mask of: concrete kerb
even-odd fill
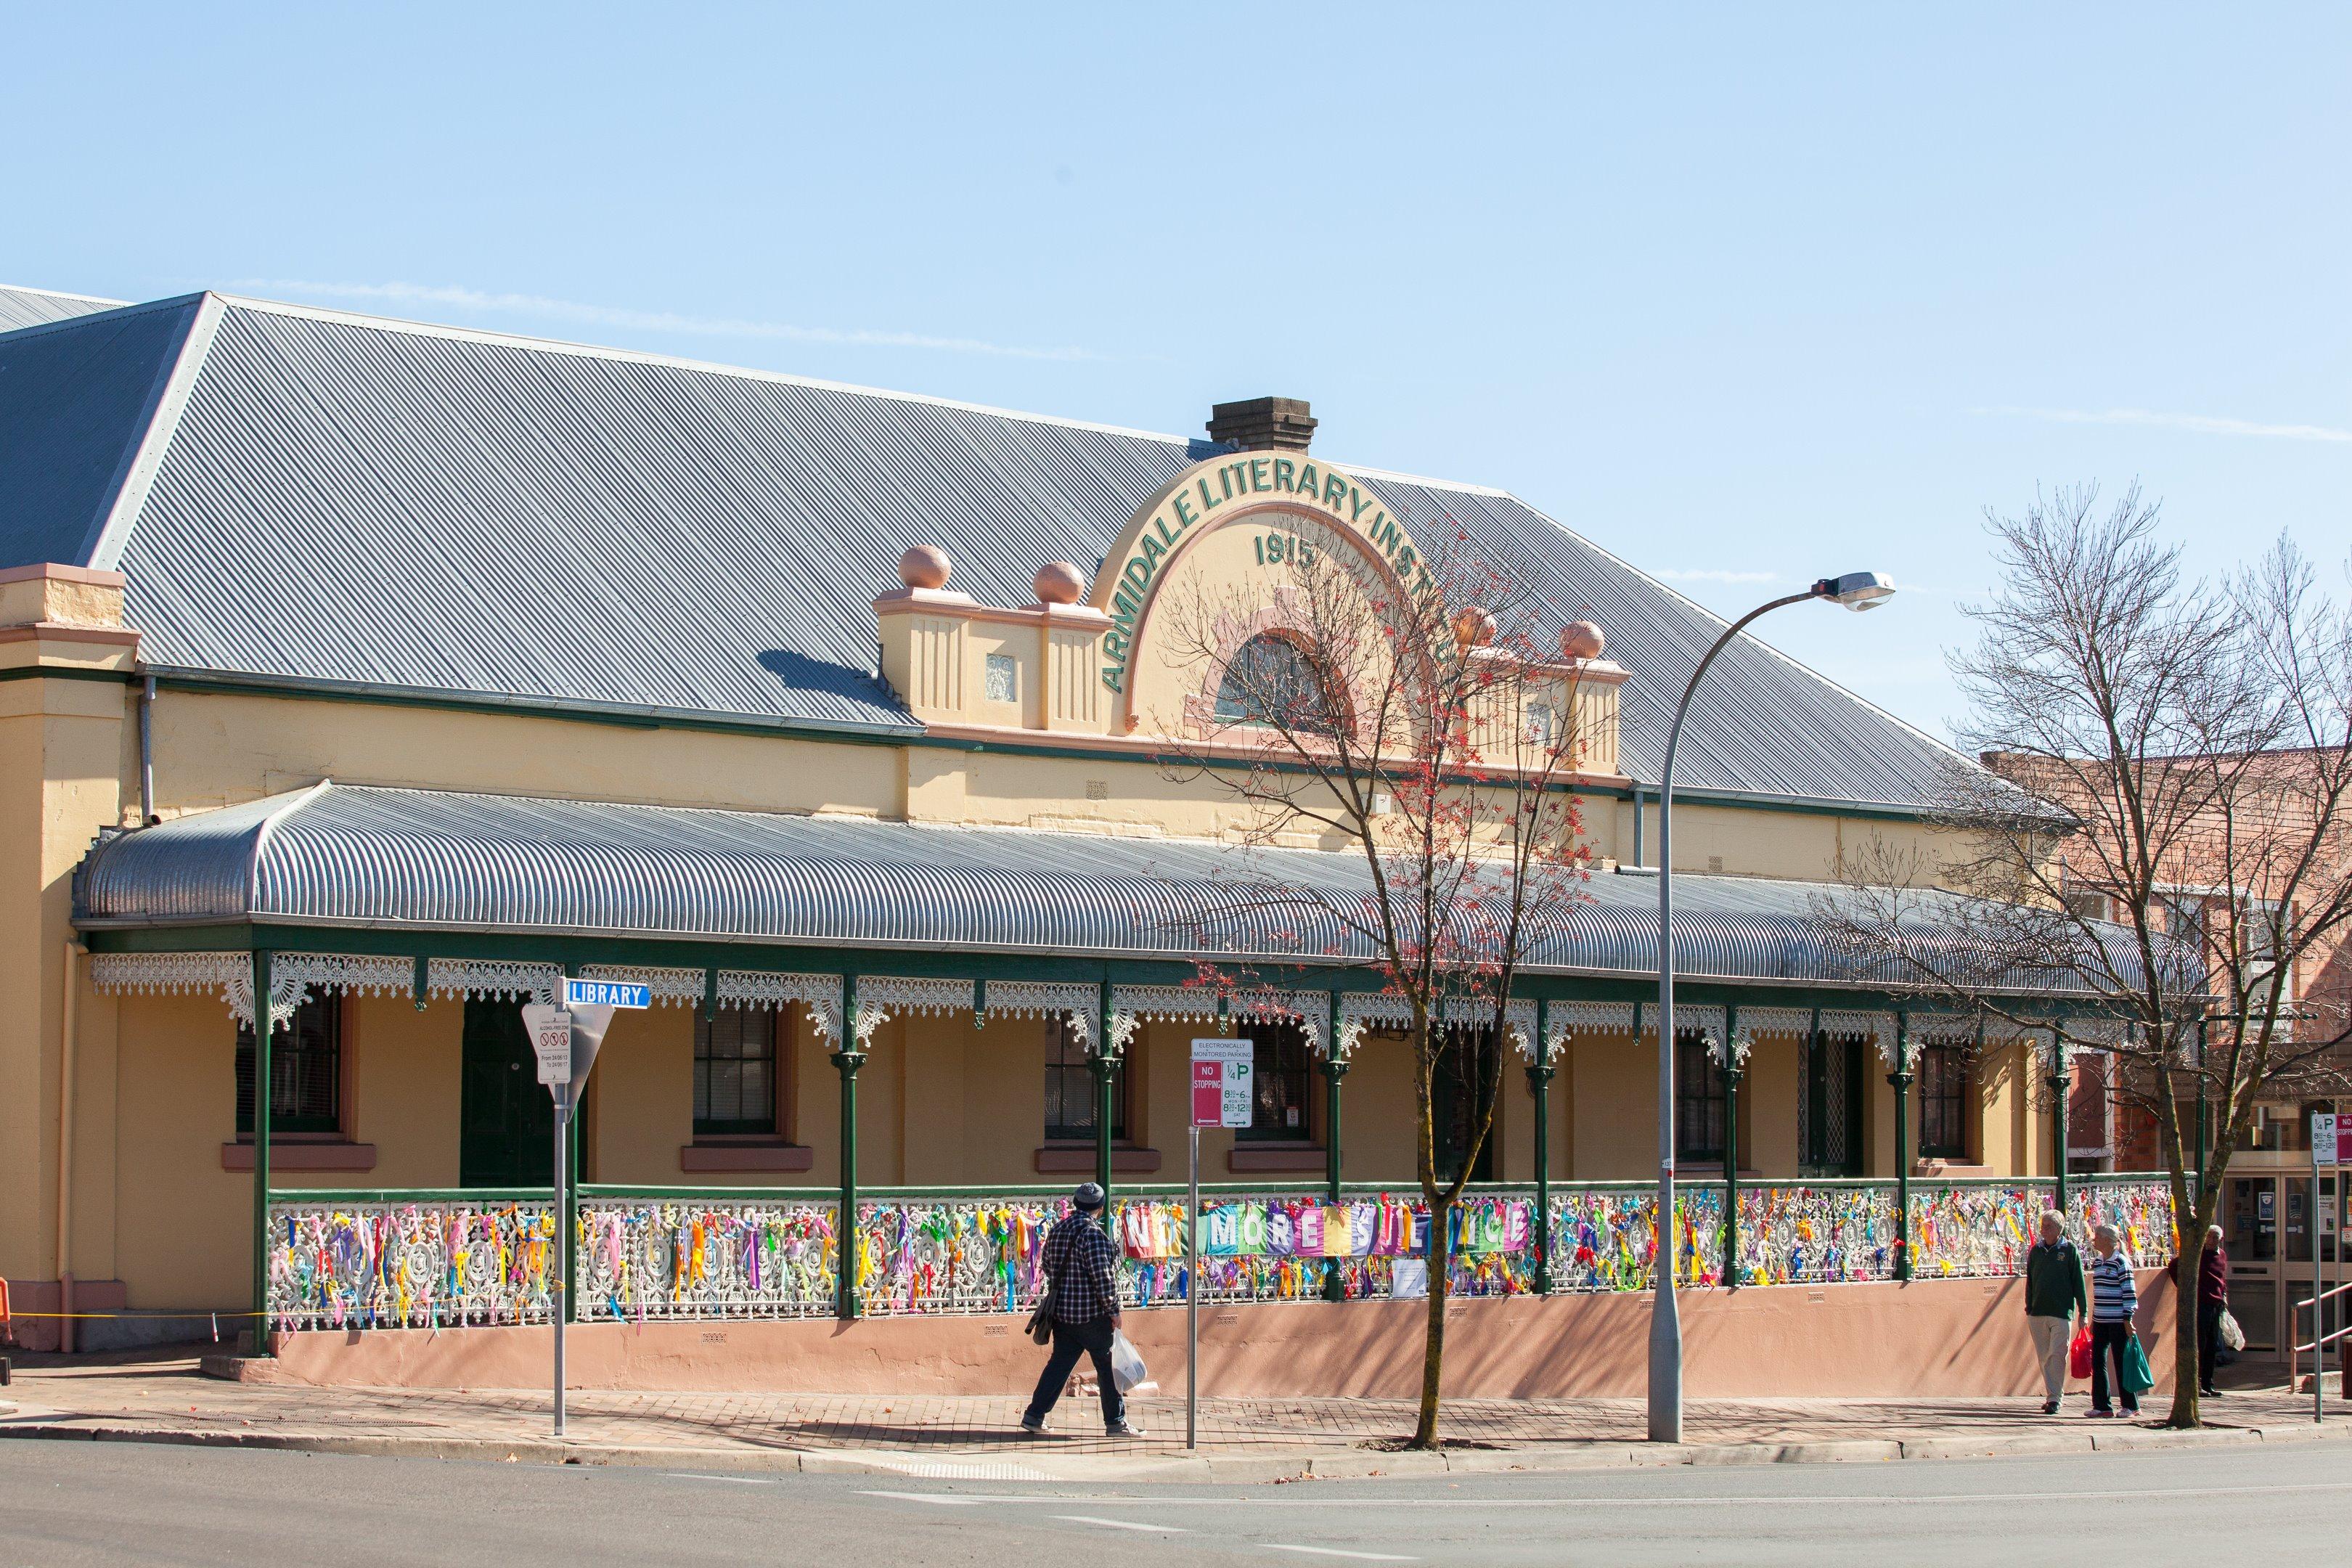
[[[575,1441],[228,1431],[70,1421],[26,1411],[0,1417],[0,1438],[127,1442],[467,1461],[849,1475],[943,1480],[1262,1484],[1308,1479],[1360,1479],[1451,1474],[1542,1473],[1616,1468],[1874,1462],[2122,1451],[2352,1438],[2352,1425],[2216,1427],[2189,1432],[2142,1427],[2004,1435],[1929,1434],[1917,1438],[1665,1445],[1612,1443],[1419,1453],[1318,1449],[1243,1455],[1056,1455],[1028,1450],[967,1454],[883,1450],[624,1446]]]

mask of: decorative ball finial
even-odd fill
[[[1055,561],[1038,569],[1034,581],[1034,589],[1039,603],[1048,605],[1070,605],[1077,602],[1085,590],[1085,581],[1076,565]]]
[[[1560,647],[1565,657],[1573,661],[1587,661],[1600,658],[1605,640],[1601,629],[1591,621],[1580,619],[1569,623],[1563,629],[1560,637]]]
[[[944,586],[951,570],[951,560],[942,549],[932,545],[919,545],[908,550],[902,557],[899,569],[902,584],[910,589],[937,590]]]
[[[1482,606],[1469,606],[1458,612],[1454,621],[1454,631],[1459,644],[1465,647],[1484,647],[1490,644],[1496,631],[1496,623],[1493,616]]]

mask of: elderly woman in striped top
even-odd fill
[[[2115,1413],[2110,1402],[2110,1376],[2120,1399],[2125,1416],[2137,1414],[2137,1397],[2124,1383],[2123,1365],[2126,1348],[2133,1336],[2137,1298],[2134,1259],[2119,1247],[2119,1235],[2114,1226],[2102,1224],[2094,1228],[2094,1251],[2088,1264],[2093,1297],[2091,1321],[2093,1368],[2091,1418],[2114,1418]]]

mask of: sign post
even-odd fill
[[[2312,1181],[2308,1226],[2313,1268],[2312,1296],[2312,1321],[2314,1362],[2314,1423],[2324,1421],[2325,1341],[2325,1291],[2324,1245],[2334,1243],[2336,1238],[2323,1236],[2324,1210],[2321,1193],[2322,1165],[2336,1166],[2340,1160],[2338,1117],[2331,1112],[2315,1112],[2311,1119]]]
[[[565,1369],[566,1329],[573,1297],[572,1254],[566,1233],[572,1212],[566,1200],[572,1115],[616,1009],[650,1006],[648,986],[565,978],[561,1006],[532,1003],[522,1008],[537,1066],[538,1080],[549,1089],[554,1106],[552,1188],[556,1235],[552,1241],[560,1280],[551,1317],[553,1335],[553,1435],[561,1438],[565,1429]]]
[[[1254,1042],[1220,1037],[1192,1040],[1192,1115],[1189,1119],[1189,1166],[1186,1215],[1187,1392],[1186,1396],[1187,1448],[1197,1449],[1198,1351],[1198,1299],[1202,1236],[1199,1187],[1200,1132],[1203,1126],[1244,1129],[1252,1124],[1254,1103]]]

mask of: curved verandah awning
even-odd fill
[[[1370,889],[1359,854],[1006,828],[982,828],[320,784],[318,787],[106,837],[75,874],[75,921],[99,945],[173,946],[169,935],[241,927],[299,928],[345,958],[341,983],[416,990],[539,989],[557,970],[547,943],[626,941],[636,957],[692,951],[656,978],[666,999],[803,1000],[837,1026],[840,972],[851,968],[936,976],[942,965],[984,978],[993,1011],[1080,1007],[1080,970],[1135,982],[1121,1015],[1200,1016],[1206,1004],[1168,991],[1200,963],[1278,974],[1269,984],[1378,991],[1370,944],[1336,914]],[[1703,1018],[1711,984],[1782,1006],[1886,1007],[1842,951],[1819,901],[1836,891],[1818,884],[1678,875],[1675,960]],[[1655,975],[1656,880],[1651,876],[1595,873],[1528,949],[1522,994],[1576,1004],[1550,1012],[1590,1027],[1635,1026],[1632,1002]],[[908,980],[861,985],[861,1005],[971,1006],[972,991]],[[439,932],[514,940],[452,953],[420,939]],[[1377,1018],[1376,1001],[1359,998],[1346,1011]]]

